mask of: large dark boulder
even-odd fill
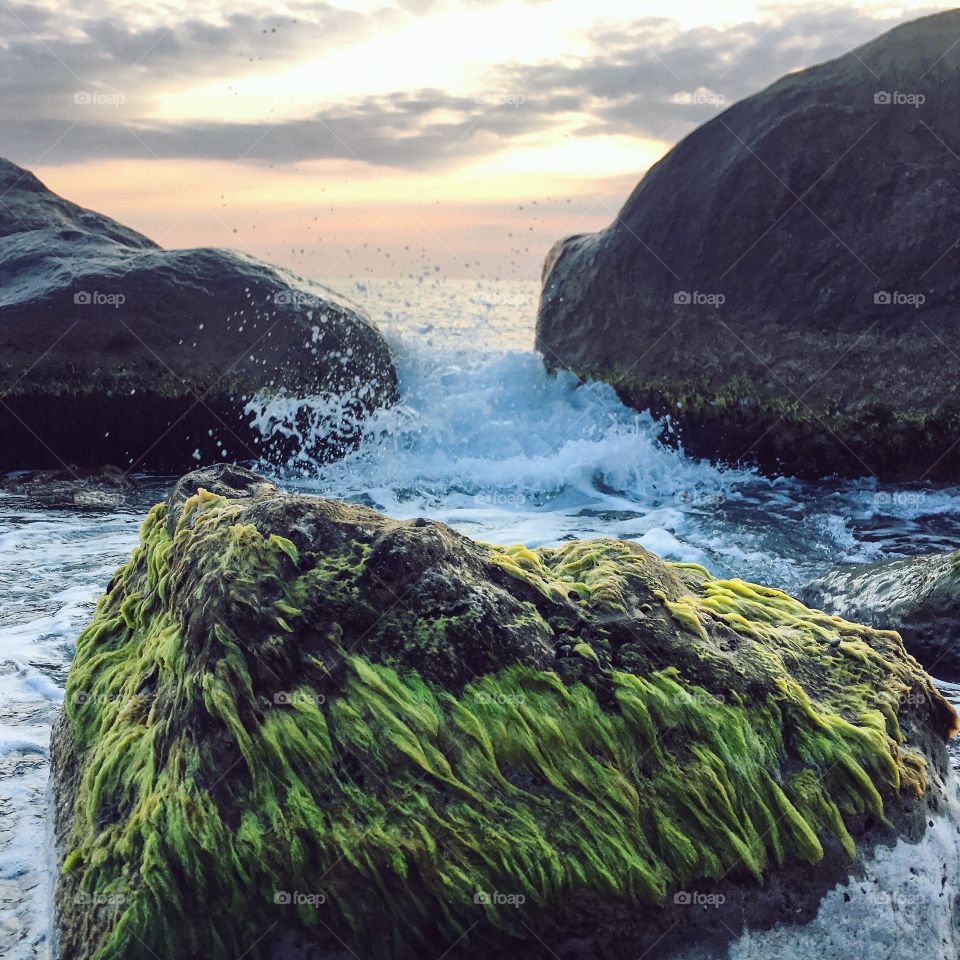
[[[26,170],[0,160],[0,469],[103,465],[171,470],[222,459],[284,459],[290,452],[282,434],[264,437],[244,408],[256,395],[314,398],[311,409],[283,411],[302,429],[311,414],[316,456],[336,456],[355,440],[360,420],[368,411],[395,398],[396,377],[388,345],[364,314],[332,292],[241,254],[219,249],[164,250],[142,235],[54,195]]]
[[[835,474],[903,478],[960,477],[960,275],[956,247],[960,229],[960,58],[960,11],[953,10],[903,25],[836,60],[788,76],[696,129],[648,172],[607,230],[560,241],[548,256],[536,338],[547,364],[611,382],[627,402],[671,417],[687,450],[698,454],[804,476]]]
[[[960,553],[945,553],[838,568],[800,588],[804,602],[833,614],[882,629],[896,630],[901,635],[907,650],[934,676],[952,682],[960,682]]]
[[[878,952],[894,941],[908,956],[952,956],[957,949],[958,801],[944,746],[957,717],[895,635],[819,614],[776,590],[712,577],[698,565],[665,563],[634,543],[602,539],[534,550],[478,544],[429,519],[395,521],[364,507],[282,492],[250,472],[225,466],[186,476],[147,516],[139,549],[113,578],[79,641],[52,747],[59,873],[56,919],[61,960],[193,960],[197,958],[549,958],[726,957],[733,942],[737,956],[844,958]]]

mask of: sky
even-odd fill
[[[841,54],[903,21],[941,8],[919,3],[770,4],[731,0],[652,2],[645,0],[270,0],[102,0],[86,2],[0,0],[0,155],[29,168],[57,193],[114,217],[168,247],[227,245],[316,278],[417,275],[438,270],[449,276],[536,280],[549,247],[562,236],[600,229],[610,221],[647,168],[697,125],[787,73]]]

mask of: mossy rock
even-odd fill
[[[736,891],[742,917],[724,917],[733,935],[763,898],[782,910],[786,886],[800,877],[813,910],[826,887],[849,874],[862,848],[924,830],[928,811],[943,801],[943,741],[953,734],[957,717],[893,632],[877,631],[811,610],[777,590],[712,577],[700,566],[665,563],[635,543],[605,539],[534,550],[478,544],[431,520],[395,521],[363,507],[285,493],[247,471],[225,468],[186,476],[143,523],[141,544],[112,580],[78,646],[53,747],[58,852],[57,931],[63,960],[271,957],[281,939],[364,957],[550,956],[564,945],[588,943],[598,957],[635,957],[659,936],[678,891]],[[705,926],[688,913],[683,933]]]

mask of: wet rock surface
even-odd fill
[[[313,406],[293,407],[285,413],[293,423],[312,416],[317,457],[336,457],[352,446],[364,415],[396,397],[396,376],[389,347],[365,314],[330,290],[239,253],[216,249],[167,250],[120,224],[54,195],[28,171],[0,160],[0,344],[0,470],[117,464],[122,468],[174,472],[225,458],[283,460],[288,453],[281,435],[265,437],[252,426],[247,404],[259,397],[311,398]]]
[[[134,505],[140,492],[140,485],[134,477],[114,466],[92,469],[73,466],[58,470],[21,471],[0,477],[0,492],[21,499],[30,505],[47,509],[110,510]]]
[[[793,932],[824,957],[849,955],[855,926],[867,951],[913,916],[912,945],[938,955],[955,937],[956,792],[944,746],[957,717],[893,635],[809,610],[777,590],[714,578],[695,564],[666,564],[634,543],[600,539],[535,550],[480,545],[431,520],[397,522],[367,508],[279,491],[258,475],[225,465],[184,477],[143,524],[141,546],[113,579],[79,642],[52,748],[58,858],[57,925],[61,958],[254,957],[422,956],[585,957],[787,955]],[[880,902],[913,878],[925,897],[914,908]],[[903,874],[914,852],[918,873]],[[865,903],[875,922],[862,929]]]
[[[839,59],[789,75],[764,91],[735,105],[689,135],[648,172],[607,230],[558,242],[547,258],[536,340],[546,364],[612,383],[626,403],[670,417],[687,452],[805,477],[874,475],[888,480],[960,477],[960,313],[957,308],[960,280],[950,256],[958,231],[953,213],[960,199],[953,152],[960,139],[960,48],[950,46],[960,27],[960,12],[950,11],[905,24]]]
[[[804,601],[819,609],[880,628],[899,631],[907,650],[934,676],[953,683],[960,682],[960,560],[955,552],[840,568],[807,584],[800,590]]]

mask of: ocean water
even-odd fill
[[[547,375],[532,345],[538,286],[528,282],[451,280],[429,274],[401,280],[326,281],[369,311],[394,346],[401,380],[401,402],[367,421],[363,442],[346,460],[322,467],[297,454],[278,476],[281,483],[300,490],[366,503],[396,517],[428,516],[448,523],[471,537],[499,543],[553,544],[576,538],[607,536],[633,539],[669,559],[700,561],[718,574],[740,576],[789,589],[836,565],[955,548],[960,531],[960,487],[882,487],[872,480],[808,483],[711,465],[657,440],[666,425],[622,406],[609,386]],[[168,478],[141,478],[141,495],[121,510],[42,510],[18,497],[0,493],[0,954],[16,960],[49,956],[50,886],[46,860],[48,741],[77,639],[109,577],[134,547],[142,514],[164,491]],[[298,407],[320,405],[308,398],[290,398],[250,412],[265,431],[283,430],[309,443],[309,430],[291,415]]]

